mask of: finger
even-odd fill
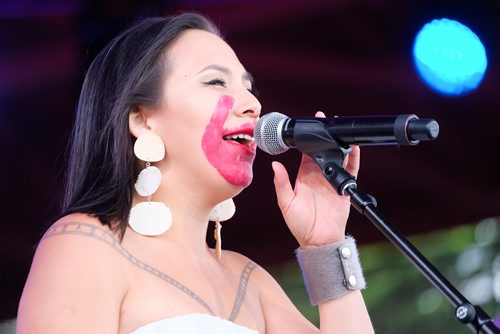
[[[346,159],[345,170],[349,173],[355,177],[357,177],[360,165],[360,150],[359,146],[353,144],[351,152],[348,155]]]
[[[292,187],[290,182],[288,173],[283,165],[277,161],[273,161],[272,166],[274,173],[274,182],[277,199],[279,207],[283,210],[287,207],[293,199],[295,194]]]
[[[303,166],[301,165],[307,164],[313,162],[315,161],[311,158],[311,157],[306,154],[302,153],[301,161],[300,165]]]
[[[320,172],[320,167],[313,158],[305,154],[302,154],[301,162],[299,168],[296,181],[295,184],[295,191],[297,191],[301,179],[312,173]]]

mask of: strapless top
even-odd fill
[[[142,326],[129,334],[133,334],[187,334],[259,334],[257,331],[234,323],[232,322],[213,315],[198,313],[194,313],[160,320]]]

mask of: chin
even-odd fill
[[[247,187],[251,184],[253,177],[253,173],[244,172],[242,173],[233,173],[229,175],[223,175],[224,179],[229,183],[234,186],[243,189]]]
[[[238,182],[233,182],[236,180],[233,178],[229,180],[225,178],[224,177],[227,188],[229,188],[228,191],[230,193],[228,197],[234,197],[241,193],[242,191],[250,185],[254,177],[250,176],[243,179],[238,179]]]

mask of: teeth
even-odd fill
[[[254,143],[255,139],[251,136],[247,134],[237,134],[233,135],[230,135],[222,137],[227,140],[231,140],[232,139],[234,140],[239,139],[243,139],[247,141],[246,145],[250,146]]]

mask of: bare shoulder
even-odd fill
[[[121,248],[119,239],[109,227],[102,225],[97,218],[84,214],[71,214],[60,219],[53,224],[46,232],[40,241],[38,245],[33,263],[33,267],[40,261],[61,265],[64,264],[65,268],[78,267],[89,265],[95,270],[101,265],[107,267],[111,271],[119,269],[120,261],[115,260],[120,256],[118,251]]]
[[[105,227],[95,218],[81,214],[71,214],[57,221],[48,229],[38,245],[20,303],[18,318],[18,333],[31,332],[43,333],[76,332],[81,331],[93,332],[93,325],[116,332],[117,321],[110,320],[118,316],[119,307],[126,290],[126,281],[120,256],[116,250],[120,241],[114,236],[110,229]],[[108,319],[104,323],[96,319]],[[82,328],[75,331],[78,326]]]

